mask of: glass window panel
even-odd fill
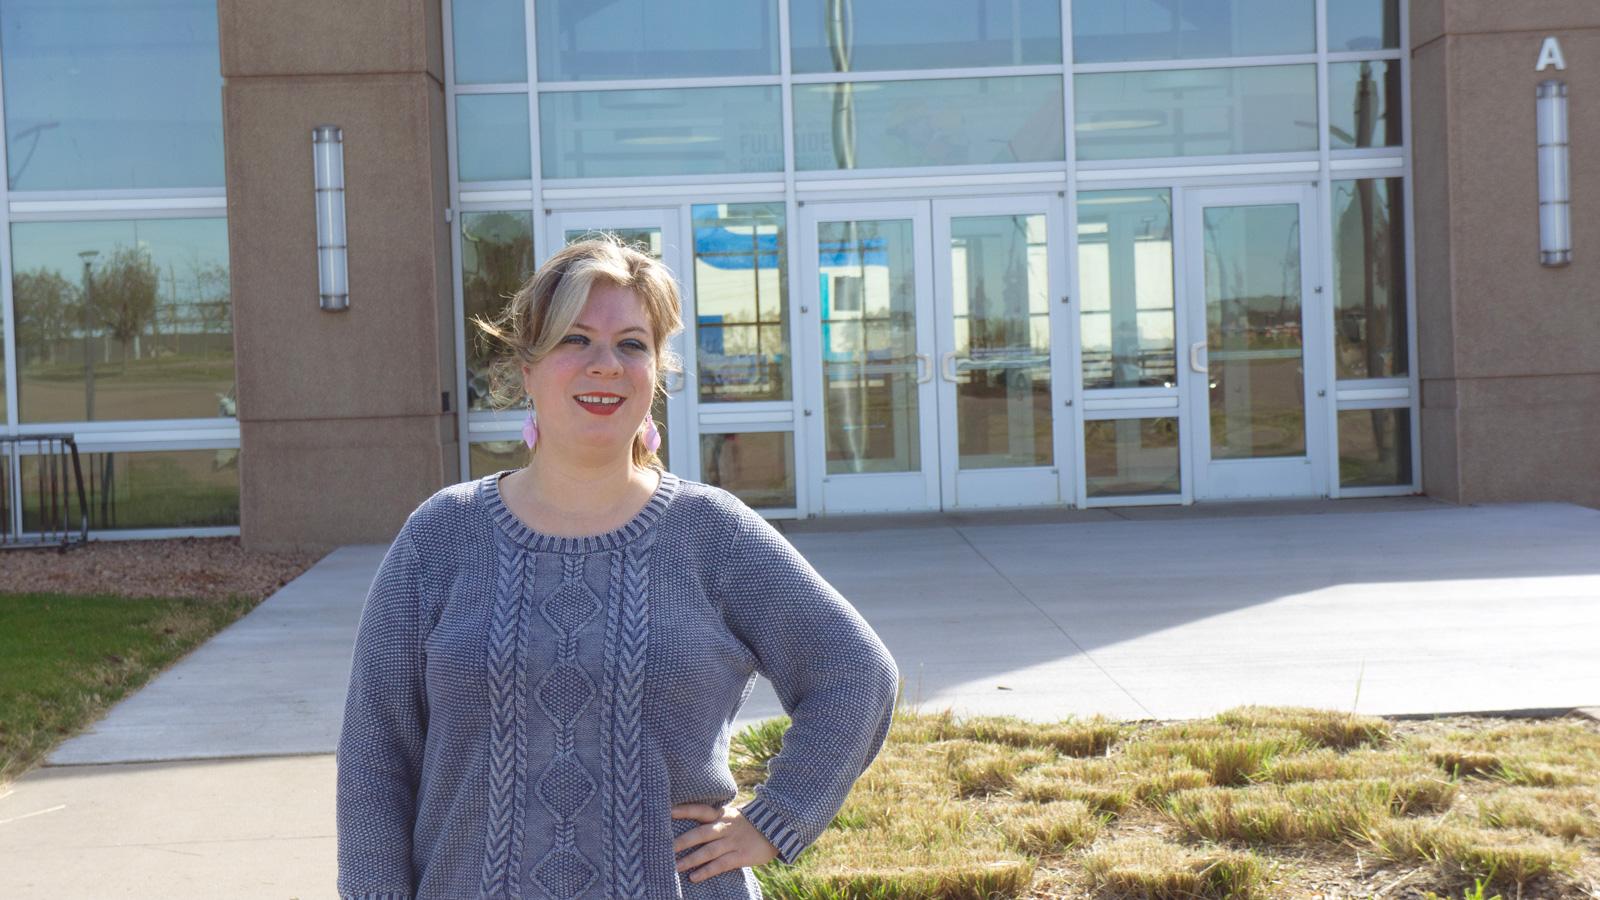
[[[1176,382],[1176,367],[1171,195],[1169,190],[1080,191],[1077,202],[1083,382],[1085,388],[1172,387]]]
[[[814,170],[994,164],[1064,160],[1062,79],[1053,76],[1039,76],[801,85],[793,87],[797,169]]]
[[[867,71],[1047,64],[1061,63],[1060,0],[882,0],[854,3],[837,0],[790,0],[791,65],[796,73]]]
[[[1315,65],[1296,65],[1085,74],[1075,76],[1076,105],[1075,130],[1079,159],[1088,160],[1300,151],[1318,149]]]
[[[1400,47],[1400,0],[1334,0],[1327,4],[1327,47],[1330,52],[1393,49]]]
[[[1315,0],[1074,0],[1071,8],[1074,63],[1089,63],[1310,53],[1315,52]]]
[[[527,76],[524,10],[524,0],[456,0],[451,5],[455,81],[460,84],[527,82]]]
[[[489,410],[494,408],[490,395],[490,365],[501,348],[493,344],[472,324],[475,318],[491,321],[500,316],[509,299],[533,272],[531,213],[526,211],[464,212],[460,217],[461,228],[462,288],[465,331],[467,335],[467,409],[472,410]]]
[[[793,433],[785,431],[729,434],[705,434],[701,436],[701,465],[704,482],[730,491],[752,508],[792,508],[796,506]]]
[[[951,217],[950,238],[955,342],[953,368],[957,376],[956,405],[959,468],[966,469],[1050,465],[1052,461],[1048,269],[1048,253],[1045,215]]]
[[[18,337],[19,419],[23,422],[87,421],[232,417],[236,412],[226,220],[214,219],[18,223],[12,226],[13,286]]]
[[[457,96],[458,175],[462,182],[525,180],[531,178],[531,145],[527,94],[522,93],[507,94],[465,94]]]
[[[1179,460],[1178,421],[1174,416],[1161,418],[1096,420],[1085,422],[1085,446],[1086,492],[1089,497],[1177,494],[1181,491]]]
[[[1408,347],[1406,299],[1407,287],[1402,182],[1401,178],[1336,181],[1332,184],[1336,377],[1358,379],[1408,375]]]
[[[1406,409],[1374,409],[1370,410],[1342,410],[1338,412],[1340,482],[1342,487],[1401,486],[1413,484],[1410,411]]]
[[[90,530],[232,526],[240,524],[239,509],[238,449],[145,452],[83,452],[79,454],[84,493],[89,505]],[[43,516],[37,484],[43,468],[48,479],[48,465],[40,466],[41,457],[26,455],[21,458],[23,528],[29,531],[61,527],[61,511],[50,509],[48,489],[44,494]],[[67,530],[75,529],[81,520],[74,488],[65,520]]]
[[[599,4],[590,0],[536,0],[536,17],[540,80],[554,81],[778,74],[777,0],[615,0]]]
[[[1335,150],[1368,147],[1398,146],[1402,145],[1401,114],[1402,97],[1399,61],[1376,60],[1342,63],[1330,63],[1329,68],[1330,112],[1330,147]]]
[[[513,440],[473,442],[469,446],[469,477],[473,479],[481,478],[503,470],[522,468],[528,461],[531,452],[519,438]]]
[[[135,189],[221,187],[224,183],[217,7],[215,0],[171,0],[159,4],[94,0],[64,3],[53,0],[8,0],[0,6],[0,56],[3,60],[8,174],[12,190]]]
[[[1213,459],[1250,459],[1303,456],[1306,452],[1299,216],[1298,204],[1271,205],[1207,207],[1203,212],[1207,352],[1210,384],[1210,452]]]
[[[784,205],[780,203],[700,204],[692,208],[695,248],[694,266],[699,399],[706,402],[790,400],[790,355],[788,351],[786,242]]]
[[[777,86],[544,93],[540,99],[542,170],[550,178],[651,176],[783,171],[783,153],[781,97]]]
[[[916,344],[916,293],[912,220],[821,222],[818,227],[819,277],[827,470],[830,474],[921,471]]]

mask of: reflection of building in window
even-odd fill
[[[782,204],[758,203],[754,204],[708,204],[694,206],[696,341],[700,400],[713,402],[790,399],[786,297],[787,285]]]
[[[1172,231],[1169,191],[1123,191],[1083,192],[1078,197],[1079,293],[1083,376],[1085,388],[1172,386],[1176,380]]]

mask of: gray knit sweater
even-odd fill
[[[683,803],[727,804],[737,791],[726,762],[732,723],[760,672],[771,681],[792,723],[744,815],[791,863],[826,828],[888,734],[898,682],[897,666],[874,630],[768,523],[724,490],[664,474],[648,505],[623,528],[594,538],[559,538],[533,532],[505,506],[498,490],[500,473],[440,490],[411,514],[382,561],[361,616],[337,757],[338,888],[343,898],[651,898],[760,898],[760,888],[747,867],[694,883],[676,873],[672,841],[699,822],[669,817],[671,806]]]

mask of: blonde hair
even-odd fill
[[[489,363],[491,404],[500,410],[520,406],[524,395],[520,365],[535,364],[553,350],[578,319],[595,285],[604,284],[630,290],[639,297],[650,321],[657,371],[653,395],[664,397],[667,374],[683,371],[680,359],[667,347],[668,338],[683,330],[679,289],[668,267],[610,232],[598,232],[555,253],[528,279],[493,320],[472,317],[483,337],[504,347]],[[657,455],[644,447],[642,432],[635,434],[630,456],[634,465],[662,467]]]

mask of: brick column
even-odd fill
[[[439,0],[220,0],[219,9],[232,292],[241,438],[241,534],[249,549],[320,547],[391,540],[407,514],[434,490],[459,480],[455,385],[456,362],[452,299],[441,9]],[[337,313],[319,309],[311,129],[324,123],[342,127],[345,163],[350,307]]]
[[[1557,500],[1600,506],[1600,156],[1600,4],[1582,0],[1506,3],[1499,0],[1410,0],[1416,266],[1424,489],[1429,494],[1460,503]],[[1534,86],[1551,77],[1569,85],[1573,262],[1563,269],[1540,266]],[[1559,38],[1567,70],[1534,70],[1546,36]]]

